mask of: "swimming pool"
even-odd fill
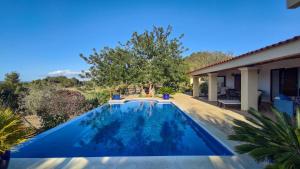
[[[105,105],[95,109],[73,120],[43,133],[16,147],[11,154],[11,158],[39,158],[62,157],[93,157],[116,156],[190,156],[199,155],[207,156],[211,155],[222,156],[234,155],[206,131],[172,103],[160,103],[156,101],[136,100],[126,102],[122,104]]]

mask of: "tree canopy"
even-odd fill
[[[86,77],[91,78],[98,86],[114,87],[123,84],[133,84],[146,85],[150,87],[158,85],[172,86],[176,87],[180,83],[187,80],[186,73],[187,68],[183,59],[182,53],[186,50],[180,41],[183,35],[173,38],[171,35],[173,27],[169,26],[165,29],[162,27],[155,27],[150,31],[146,31],[140,34],[138,32],[134,32],[129,40],[124,44],[120,44],[114,48],[106,47],[98,52],[95,48],[92,54],[88,56],[80,55],[87,63],[91,65],[89,72],[85,73]]]
[[[0,84],[0,106],[5,108],[9,108],[13,110],[15,110],[19,107],[18,103],[19,95],[24,89],[20,82],[19,74],[15,72],[13,72],[5,74],[5,80],[4,82]]]
[[[199,68],[206,66],[210,64],[224,60],[225,60],[229,59],[233,57],[233,55],[229,53],[217,52],[195,52],[197,53],[193,53],[185,58],[185,62],[188,66],[189,67],[189,71],[192,71]]]
[[[58,76],[54,77],[47,77],[43,79],[41,79],[35,80],[31,82],[31,85],[38,87],[42,87],[46,85],[52,85],[62,87],[70,87],[79,86],[83,83],[79,81],[79,80],[74,77],[73,78],[69,78],[65,76]]]
[[[12,84],[18,84],[20,81],[20,75],[16,72],[13,72],[5,74],[5,83]]]

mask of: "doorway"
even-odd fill
[[[273,98],[281,94],[292,97],[294,96],[298,96],[298,68],[289,68],[287,69],[275,69],[271,70],[271,101],[273,101]]]
[[[241,90],[241,75],[239,74],[235,74],[234,77],[234,89],[238,91],[239,93]]]

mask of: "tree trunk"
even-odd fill
[[[146,94],[142,84],[140,94],[143,96],[147,95]]]
[[[111,88],[109,89],[110,93],[110,99],[112,99],[112,89]]]
[[[154,86],[151,82],[149,85],[149,95],[152,97],[156,96],[155,95],[155,91]]]
[[[149,90],[148,88],[149,91],[148,92],[151,97],[152,97],[152,83],[149,83]]]

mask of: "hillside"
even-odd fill
[[[191,55],[186,57],[185,60],[189,67],[189,71],[193,71],[194,70],[205,66],[210,64],[224,60],[225,60],[229,59],[233,57],[232,54],[228,54],[220,52],[195,52],[197,53],[192,53]]]

